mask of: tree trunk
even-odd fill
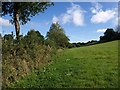
[[[18,14],[16,14],[15,19],[15,25],[16,35],[16,39],[19,40],[19,36],[20,30],[19,19],[18,21],[19,17]]]
[[[16,34],[16,39],[19,40],[20,27],[19,20],[19,2],[16,2],[14,5],[14,21]]]

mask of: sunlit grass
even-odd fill
[[[37,71],[29,76],[26,77],[20,80],[11,86],[12,87],[20,87],[33,88],[33,87],[37,88],[41,87],[46,88],[50,87],[55,88],[78,88],[84,88],[88,87],[93,88],[108,88],[106,87],[113,88],[118,87],[118,41],[113,41],[111,42],[100,44],[89,46],[77,48],[67,49],[58,53],[57,55],[53,57],[53,63],[45,67],[41,70]]]

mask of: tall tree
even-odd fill
[[[53,5],[53,3],[51,2],[3,2],[2,5],[2,16],[8,15],[12,17],[11,18],[10,22],[13,24],[14,24],[16,33],[16,37],[18,41],[19,40],[20,26],[20,24],[24,25],[25,24],[29,21],[30,21],[30,18],[36,15],[40,12],[41,12],[43,13],[46,8],[47,10],[47,7]]]
[[[61,28],[61,26],[57,23],[53,23],[50,28],[49,32],[47,32],[47,36],[46,36],[48,41],[54,42],[54,43],[58,48],[61,47],[66,47],[68,43],[69,39],[66,35],[63,28]]]

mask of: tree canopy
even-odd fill
[[[120,38],[120,33],[118,31],[114,31],[114,30],[115,29],[109,28],[104,32],[104,36],[100,36],[100,42],[103,42],[115,40],[119,40]]]
[[[51,27],[50,28],[49,32],[47,32],[47,36],[46,36],[48,41],[53,42],[56,46],[61,47],[66,47],[68,43],[69,39],[66,35],[63,28],[58,24],[60,23],[52,23]]]
[[[36,44],[39,45],[44,43],[44,36],[40,34],[42,33],[38,32],[40,31],[30,30],[24,38],[26,44],[28,45],[32,45]]]
[[[51,2],[3,2],[2,5],[2,16],[9,15],[11,17],[10,22],[15,25],[16,34],[16,38],[19,39],[20,28],[20,24],[23,25],[27,23],[27,22],[31,20],[31,16],[32,17],[36,15],[40,12],[41,12],[43,13],[47,8],[48,7],[54,4]]]

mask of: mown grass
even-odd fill
[[[114,88],[118,87],[118,41],[113,41],[111,42],[94,45],[84,47],[68,49],[60,52],[55,56],[54,55],[52,64],[48,65],[41,70],[37,71],[13,84],[10,87],[32,88],[89,88]]]

